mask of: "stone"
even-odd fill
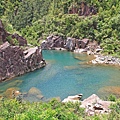
[[[80,107],[85,108],[85,110],[87,114],[87,115],[92,116],[95,114],[103,114],[111,112],[110,111],[109,107],[110,105],[111,104],[115,102],[108,101],[104,101],[100,99],[97,95],[94,94],[92,95],[86,99],[82,101],[81,100],[81,104]]]
[[[26,100],[30,101],[31,102],[36,101],[37,102],[43,99],[44,96],[42,94],[40,90],[35,87],[34,87],[30,88],[30,89],[27,93],[23,94],[23,99]]]
[[[59,36],[52,35],[48,36],[46,40],[42,41],[41,48],[44,49],[51,49],[60,48],[64,48],[64,40],[62,36]]]
[[[86,99],[82,101],[81,102],[81,107],[84,107],[85,108],[88,104],[91,105],[94,103],[95,103],[101,99],[95,94],[94,94],[92,95]]]
[[[75,48],[75,39],[73,38],[68,37],[66,41],[65,49],[66,48],[68,50],[73,51]]]
[[[5,31],[2,21],[0,19],[0,44],[4,44],[2,43],[6,42],[6,38],[7,38],[9,34]]]
[[[81,99],[83,95],[81,94],[77,94],[79,95],[69,96],[62,101],[63,103],[70,102],[74,102],[72,103],[76,102],[80,102],[80,98]]]
[[[21,75],[28,72],[33,71],[40,68],[45,66],[45,60],[43,60],[42,56],[42,52],[40,48],[38,47],[30,48],[24,51],[23,49],[18,46],[13,46],[11,45],[7,42],[6,42],[0,46],[0,83],[3,80],[14,77],[20,75]]]
[[[89,41],[89,39],[85,38],[86,39],[82,39],[81,42],[81,48],[83,48],[83,49],[88,45]]]
[[[33,95],[41,95],[42,94],[40,90],[35,87],[34,87],[30,88],[30,90],[28,92],[28,94]]]
[[[21,93],[20,92],[19,93],[17,88],[9,88],[3,93],[3,97],[10,98],[12,98],[17,96]],[[13,96],[13,92],[14,94],[16,96]]]
[[[105,64],[116,65],[120,65],[120,58],[115,57],[117,58],[110,56],[106,56],[99,55],[95,56],[96,58],[91,61],[93,64]]]
[[[84,49],[83,52],[87,52],[88,50],[87,46],[89,42],[89,39],[86,38],[82,40],[74,38],[69,37],[68,36],[66,40],[64,37],[60,36],[51,35],[47,37],[47,39],[42,41],[41,48],[44,49],[51,50],[49,49],[55,50],[59,50],[57,49],[62,50],[63,49],[64,50],[65,49],[69,51],[73,51],[77,52],[77,50]]]
[[[98,48],[94,51],[97,53],[102,51],[104,49]]]

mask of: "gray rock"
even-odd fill
[[[87,115],[91,116],[97,114],[103,114],[111,112],[110,111],[109,107],[111,103],[115,103],[114,102],[108,101],[104,101],[100,99],[97,95],[94,94],[92,95],[86,99],[82,101],[81,102],[80,108],[81,107],[85,108],[85,110],[87,114]]]
[[[27,101],[25,100],[32,102],[34,101],[35,102],[41,101],[42,100],[44,96],[42,94],[40,90],[35,87],[32,87],[27,93],[23,93],[23,100]]]
[[[65,49],[66,48],[68,50],[73,51],[75,48],[75,39],[73,38],[68,37],[66,41]]]
[[[83,48],[83,49],[88,45],[89,41],[90,40],[86,38],[82,40],[81,41],[81,48]]]
[[[55,36],[51,35],[49,36],[48,36],[46,40],[42,41],[41,48],[44,49],[55,49],[57,47],[61,48],[59,47],[64,48],[64,39],[60,36]]]
[[[83,95],[81,94],[77,94],[79,95],[69,96],[62,101],[63,103],[70,102],[74,102],[72,103],[79,102],[80,102],[80,98],[81,99]]]

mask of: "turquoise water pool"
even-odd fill
[[[85,98],[89,96],[94,93],[101,97],[105,97],[107,95],[113,94],[120,95],[120,71],[118,67],[108,66],[102,66],[98,65],[86,64],[87,61],[91,59],[91,57],[86,55],[87,54],[77,54],[69,52],[64,51],[49,51],[45,50],[47,51],[43,51],[43,56],[47,63],[46,67],[43,68],[26,74],[19,77],[17,77],[9,81],[4,82],[0,83],[0,91],[1,93],[5,91],[9,88],[16,87],[22,92],[28,92],[30,88],[35,87],[39,89],[46,98],[59,97],[63,99],[69,95],[73,95],[81,93],[83,94],[83,98]]]

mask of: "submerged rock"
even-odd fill
[[[18,88],[9,88],[3,93],[2,97],[3,96],[7,98],[13,98],[19,95],[20,93],[18,90]],[[14,92],[14,97],[13,95]]]
[[[119,97],[120,97],[120,87],[118,86],[107,86],[105,87],[104,87],[100,89],[99,90],[100,95],[102,93],[106,94],[104,93],[109,94],[110,94],[110,93],[115,95]]]
[[[42,100],[44,96],[42,94],[40,90],[35,87],[32,87],[27,93],[23,93],[23,99],[25,100],[32,101],[30,102],[35,101],[33,102],[37,101],[35,102]]]
[[[42,98],[43,96],[40,90],[35,87],[33,87],[28,91],[28,95],[38,96]]]

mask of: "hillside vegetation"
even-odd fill
[[[13,31],[17,30],[23,36],[27,39],[29,43],[35,45],[39,44],[41,39],[45,39],[49,34],[54,34],[61,35],[66,37],[68,36],[82,39],[83,38],[88,38],[92,41],[95,40],[99,42],[104,49],[104,53],[111,54],[119,56],[120,54],[120,22],[120,1],[118,0],[43,0],[1,0],[0,3],[0,12],[1,18],[3,21],[5,25],[7,30],[12,32]],[[89,6],[90,8],[90,13],[87,13],[87,10]]]
[[[73,103],[75,104],[68,102],[70,103],[66,103],[58,102],[58,101],[54,99],[46,103],[44,102],[33,102],[35,103],[23,102],[21,104],[21,102],[14,99],[8,100],[1,99],[0,102],[0,120],[119,120],[120,118],[120,100],[116,101],[116,104],[112,105],[111,104],[111,108],[112,112],[109,114],[100,115],[88,116],[85,114],[85,110],[82,108],[80,108],[80,104],[78,103]]]
[[[23,36],[27,39],[29,43],[35,45],[39,44],[41,39],[45,39],[49,34],[54,34],[61,35],[66,37],[68,36],[82,39],[83,38],[88,38],[92,41],[95,40],[99,42],[104,49],[104,53],[111,54],[119,56],[120,54],[120,22],[120,1],[118,0],[45,0],[47,1],[39,0],[1,0],[0,3],[0,12],[1,18],[3,21],[5,25],[7,30],[11,32],[17,30]],[[90,8],[91,13],[87,14],[87,7],[91,7]],[[86,6],[85,6],[80,3],[85,3]]]

